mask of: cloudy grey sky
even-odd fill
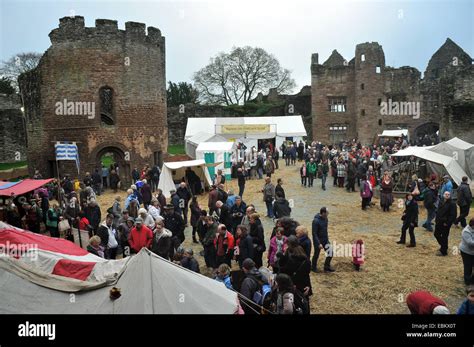
[[[86,26],[93,26],[96,18],[116,19],[123,30],[125,21],[135,21],[158,27],[166,37],[167,65],[167,79],[174,81],[191,81],[192,74],[208,63],[211,56],[221,51],[228,51],[234,46],[248,45],[261,47],[276,56],[284,68],[290,69],[297,84],[295,92],[304,85],[310,84],[310,53],[318,52],[322,63],[335,48],[348,60],[353,57],[356,43],[376,41],[383,45],[387,65],[398,67],[406,65],[414,66],[423,72],[432,54],[450,37],[470,55],[474,55],[474,2],[470,0],[441,0],[429,1],[421,0],[399,1],[384,0],[372,1],[334,0],[330,1],[290,0],[229,0],[187,1],[161,0],[133,1],[85,0],[80,1],[0,0],[0,60],[5,60],[18,53],[30,51],[43,52],[51,45],[47,34],[58,25],[60,16],[80,15],[85,17]]]

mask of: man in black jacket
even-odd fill
[[[164,209],[165,212],[164,217],[164,222],[165,228],[171,231],[174,243],[173,245],[175,249],[185,240],[184,230],[185,228],[184,222],[180,214],[176,213],[174,210],[174,206],[170,204],[167,204]]]
[[[468,176],[462,177],[462,182],[458,188],[457,193],[457,203],[460,208],[460,213],[458,218],[457,218],[454,223],[457,227],[459,222],[464,229],[467,225],[466,218],[469,214],[470,208],[472,201],[472,194],[468,182]]]
[[[276,199],[273,204],[273,210],[275,218],[280,219],[278,218],[286,217],[290,217],[291,213],[291,206],[290,208],[289,203],[281,194],[281,192],[277,192],[279,193],[276,193]]]
[[[435,237],[440,246],[440,251],[436,254],[439,256],[446,256],[448,249],[448,241],[450,229],[452,225],[456,219],[457,211],[456,204],[452,201],[450,193],[446,191],[443,195],[443,201],[441,202],[437,212],[435,223],[436,223],[434,234]]]
[[[248,258],[243,261],[242,265],[242,269],[245,275],[245,277],[240,288],[240,292],[246,299],[241,300],[241,305],[243,309],[246,314],[258,314],[260,311],[257,305],[255,305],[253,301],[256,292],[261,289],[262,285],[267,283],[267,281],[260,271],[256,267],[255,263],[252,259]]]
[[[347,178],[348,180],[346,190],[349,192],[355,192],[355,183],[357,172],[356,163],[356,159],[354,158],[349,162],[347,170]]]
[[[176,192],[179,198],[179,201],[185,224],[185,226],[187,226],[188,220],[188,211],[189,201],[191,198],[191,194],[185,182],[181,182],[179,187]]]
[[[224,224],[226,226],[227,230],[232,231],[232,220],[230,212],[229,207],[221,201],[217,201],[216,206],[217,208],[216,213],[219,218],[219,222],[220,224]]]
[[[427,212],[427,218],[425,222],[424,222],[422,226],[428,231],[433,232],[432,223],[433,220],[436,216],[436,206],[437,196],[436,187],[434,182],[430,182],[428,189],[425,190],[424,197],[424,207],[426,208]]]
[[[332,247],[329,240],[328,235],[328,213],[326,207],[322,207],[319,212],[314,218],[312,225],[312,232],[313,240],[314,252],[312,260],[311,269],[314,272],[318,272],[317,263],[321,250],[326,250],[326,257],[324,265],[324,272],[335,272],[334,268],[331,267],[330,263],[332,259]]]

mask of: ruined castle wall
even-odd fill
[[[86,171],[92,171],[97,165],[101,155],[109,147],[122,155],[130,167],[154,164],[157,152],[166,152],[168,143],[166,109],[165,44],[165,40],[158,29],[149,27],[147,35],[145,24],[130,22],[125,23],[126,30],[119,30],[116,21],[108,20],[97,20],[94,28],[85,28],[83,17],[65,17],[60,20],[59,28],[53,30],[50,34],[52,45],[44,55],[35,71],[21,79],[21,88],[26,100],[30,100],[27,113],[29,142],[28,155],[30,162],[30,172],[36,168],[51,175],[51,161],[54,161],[54,141],[77,141],[79,148],[82,174]],[[65,102],[79,102],[94,105],[95,111],[94,115],[86,114],[58,115],[57,103]],[[110,88],[112,92],[112,113],[113,125],[107,125],[102,121],[100,92],[101,88]],[[70,163],[61,162],[65,171],[70,170]],[[65,172],[73,175],[77,172]]]
[[[21,110],[21,103],[19,95],[10,95],[0,94],[0,163],[12,163],[18,161],[26,161],[26,139],[25,124],[23,114]]]

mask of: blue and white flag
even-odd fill
[[[73,160],[76,162],[76,166],[79,174],[80,170],[79,153],[78,148],[76,143],[63,143],[57,142],[55,145],[56,156],[56,160]]]

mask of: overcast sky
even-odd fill
[[[305,85],[310,85],[310,54],[318,52],[321,64],[335,48],[349,61],[354,56],[355,44],[370,41],[376,41],[383,46],[387,65],[397,67],[409,65],[424,71],[430,57],[449,37],[473,57],[474,50],[474,0],[423,1],[419,0],[401,1],[368,1],[244,0],[178,1],[170,0],[126,1],[92,0],[74,1],[0,0],[0,60],[5,60],[21,52],[44,52],[50,45],[48,33],[58,26],[60,17],[72,15],[85,16],[86,26],[94,26],[95,18],[116,19],[123,30],[125,21],[142,22],[159,28],[166,37],[167,80],[178,81],[191,81],[192,74],[208,63],[210,58],[221,51],[228,51],[234,46],[248,45],[261,47],[275,55],[283,67],[290,69],[297,85],[295,92]]]

